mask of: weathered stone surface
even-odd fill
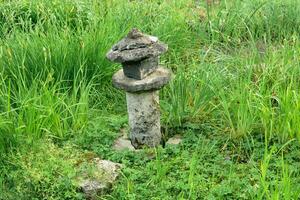
[[[167,51],[168,48],[167,45],[160,42],[158,40],[156,37],[147,35],[142,33],[137,29],[132,29],[125,38],[113,46],[111,50],[107,53],[106,57],[110,60],[114,62],[124,63],[125,62],[134,62],[142,60],[148,58],[152,57],[156,57],[163,53]]]
[[[127,150],[134,151],[135,149],[133,145],[132,145],[130,140],[126,138],[122,137],[120,138],[118,138],[115,142],[113,146],[113,149],[117,151],[122,151]]]
[[[160,144],[161,139],[160,120],[159,94],[159,91],[149,91],[142,93],[126,93],[128,114],[129,114],[130,136],[132,145],[136,148],[142,148],[143,146],[154,147]]]
[[[106,193],[109,190],[110,186],[109,184],[100,182],[95,180],[88,179],[83,181],[80,184],[81,190],[82,190],[87,200],[88,199],[94,199],[99,195]]]
[[[133,79],[141,80],[153,72],[158,68],[159,62],[159,58],[157,57],[150,57],[152,58],[148,58],[141,61],[135,62],[127,62],[122,64],[123,66],[123,71],[125,75],[126,76],[130,78],[135,78]]]
[[[168,139],[168,142],[167,140],[166,145],[177,145],[181,143],[182,142],[182,138],[181,135],[176,135]]]
[[[118,88],[124,90],[128,92],[133,92],[131,93],[146,91],[153,90],[157,90],[161,88],[165,85],[170,81],[172,75],[170,70],[162,67],[160,67],[155,71],[153,72],[148,76],[141,80],[138,80],[130,78],[124,75],[123,69],[120,70],[113,75],[113,85]]]
[[[122,165],[108,160],[102,160],[98,158],[94,158],[93,162],[95,166],[95,171],[91,174],[87,172],[87,173],[82,174],[79,178],[79,186],[82,191],[87,199],[94,199],[99,195],[107,193],[111,188],[113,184],[116,180],[122,167]]]
[[[167,46],[163,45],[163,43],[158,42],[151,45],[151,48],[144,48],[125,50],[120,51],[118,50],[114,51],[112,50],[107,54],[107,58],[112,61],[122,63],[127,62],[138,61],[142,60],[146,58],[152,57],[156,57],[162,54],[167,51]]]

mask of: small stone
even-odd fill
[[[87,179],[88,180],[84,180],[81,184],[80,182],[80,187],[86,198],[87,199],[95,199],[97,196],[98,195],[105,193],[109,190],[110,186],[105,183],[100,182],[98,181]]]
[[[130,78],[124,75],[123,69],[120,70],[113,75],[113,85],[118,88],[124,90],[128,92],[133,92],[133,93],[145,91],[156,90],[160,89],[170,81],[172,75],[170,70],[162,67],[159,67],[159,68],[148,76],[141,80],[137,80],[132,78]]]
[[[166,144],[171,145],[177,145],[181,143],[182,142],[182,138],[181,135],[176,135],[168,139],[168,142],[167,140]]]
[[[126,150],[135,151],[135,149],[131,143],[132,142],[128,139],[126,139],[122,137],[120,138],[118,138],[115,142],[113,146],[113,149],[117,151],[122,151]]]
[[[100,160],[99,158],[95,158],[94,160],[96,163],[97,167],[99,170],[103,170],[105,173],[105,174],[109,181],[115,181],[119,174],[120,169],[123,167],[122,164],[117,163],[107,160]]]
[[[78,176],[79,182],[79,186],[81,190],[84,194],[87,199],[94,199],[99,195],[107,193],[111,188],[114,182],[115,182],[119,175],[122,165],[108,160],[102,160],[98,158],[96,158],[92,161],[95,166],[96,170],[92,175],[88,173],[83,173],[80,178]]]

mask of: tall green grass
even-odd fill
[[[131,27],[138,27],[147,33],[157,35],[170,46],[170,52],[162,58],[162,62],[173,69],[176,75],[175,80],[165,90],[162,101],[167,100],[163,107],[169,114],[165,118],[170,126],[180,126],[189,121],[209,120],[213,123],[218,122],[217,127],[226,130],[233,136],[243,136],[253,133],[263,133],[269,130],[274,130],[268,135],[276,135],[283,139],[291,137],[299,137],[297,112],[298,106],[297,84],[299,80],[298,41],[300,22],[297,14],[300,9],[298,1],[277,1],[271,2],[259,0],[248,2],[221,1],[219,5],[196,5],[192,0],[168,1],[155,0],[148,4],[142,1],[64,1],[15,1],[3,2],[0,7],[1,38],[0,43],[1,91],[1,136],[3,143],[12,143],[18,137],[27,138],[31,141],[46,135],[53,137],[63,138],[85,125],[89,108],[94,106],[116,110],[117,102],[125,97],[119,95],[109,94],[103,87],[110,87],[110,78],[116,67],[105,59],[105,54],[112,44],[121,38]],[[272,105],[272,98],[278,105]],[[107,100],[113,98],[114,102]],[[94,91],[93,95],[88,91]]]

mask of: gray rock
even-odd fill
[[[168,145],[177,145],[181,143],[182,141],[181,135],[176,135],[168,139],[169,140],[165,143]]]
[[[111,50],[107,53],[106,57],[110,60],[114,62],[124,63],[125,62],[133,62],[140,61],[144,59],[152,57],[156,57],[163,53],[167,51],[168,48],[167,45],[160,42],[158,40],[156,37],[147,35],[142,33],[138,30],[136,29],[132,29],[125,38],[113,46]]]
[[[119,138],[115,141],[115,142],[113,146],[113,149],[117,151],[122,151],[126,150],[135,151],[135,149],[131,143],[132,142],[128,139],[123,137]]]
[[[95,199],[97,196],[108,192],[108,191],[111,186],[109,183],[103,183],[95,180],[87,179],[88,180],[84,180],[80,183],[80,187],[84,194],[87,200],[88,199]]]
[[[98,158],[94,158],[93,162],[95,169],[95,170],[92,174],[88,173],[84,173],[78,178],[79,180],[79,184],[78,184],[81,190],[84,194],[87,199],[94,199],[99,195],[107,193],[111,188],[114,182],[115,182],[119,175],[122,165],[108,160],[101,160]]]
[[[113,75],[113,85],[118,88],[124,90],[128,92],[133,92],[131,93],[146,91],[153,90],[157,90],[161,88],[169,82],[172,74],[170,70],[162,67],[160,67],[155,71],[153,72],[148,76],[141,80],[138,80],[130,78],[124,75],[123,69],[120,70]]]

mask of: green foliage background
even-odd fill
[[[297,171],[300,130],[300,95],[299,91],[300,73],[300,48],[299,44],[300,24],[300,0],[275,1],[257,0],[250,1],[136,0],[78,0],[74,1],[44,0],[11,0],[1,2],[0,7],[0,176],[0,199],[82,199],[82,195],[77,191],[73,180],[78,172],[74,166],[78,159],[88,160],[85,155],[91,153],[95,156],[125,163],[126,167],[118,184],[114,187],[111,195],[98,198],[113,199],[141,199],[146,197],[156,199],[299,199],[299,180]],[[177,134],[183,135],[184,143],[178,147],[157,148],[154,160],[148,159],[148,150],[137,154],[113,152],[110,147],[122,128],[128,130],[124,93],[111,87],[111,76],[120,66],[106,61],[105,53],[134,26],[146,33],[157,36],[169,46],[169,52],[161,58],[161,63],[174,71],[174,79],[161,93],[162,121],[165,139]]]

